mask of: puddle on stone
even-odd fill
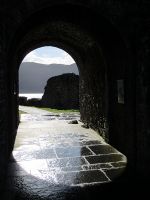
[[[18,134],[13,154],[14,157],[10,159],[8,174],[8,182],[10,181],[11,185],[9,189],[10,195],[14,194],[17,199],[49,199],[58,200],[73,199],[74,194],[76,199],[82,199],[80,196],[81,192],[87,197],[91,186],[99,184],[109,183],[124,172],[127,161],[125,156],[109,145],[105,143],[103,139],[90,129],[81,128],[81,124],[68,124],[68,120],[78,120],[80,115],[66,115],[62,114],[58,115],[49,114],[39,115],[35,114],[33,115],[24,115],[23,120],[19,127]],[[86,186],[88,188],[86,193],[85,190]]]

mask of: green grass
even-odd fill
[[[19,110],[19,114],[26,114],[26,112]]]
[[[70,113],[74,112],[79,113],[79,110],[73,110],[75,109],[67,110],[61,110],[57,109],[45,108],[38,108],[44,110],[55,113]]]

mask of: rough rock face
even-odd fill
[[[75,109],[79,108],[79,76],[72,73],[67,73],[69,74],[64,74],[50,78],[47,82],[47,85],[46,85],[44,94],[42,98],[42,106],[53,108],[64,109]]]

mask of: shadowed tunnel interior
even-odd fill
[[[53,45],[61,48],[68,52],[73,57],[77,64],[80,75],[80,106],[81,120],[97,131],[108,141],[116,147],[127,156],[129,160],[133,158],[126,147],[126,143],[120,134],[120,130],[127,136],[128,134],[127,140],[131,142],[134,148],[133,134],[130,134],[130,130],[128,127],[133,119],[133,115],[127,115],[126,110],[133,100],[131,91],[132,89],[132,80],[130,78],[125,76],[130,67],[130,63],[128,62],[129,56],[124,43],[117,31],[105,18],[91,11],[91,10],[80,7],[66,6],[65,7],[61,6],[51,7],[36,13],[28,19],[26,21],[20,29],[16,39],[17,39],[16,44],[18,44],[13,51],[16,65],[14,65],[16,74],[14,74],[16,81],[16,94],[18,94],[18,74],[17,63],[19,64],[25,55],[32,50],[43,45]],[[123,80],[126,88],[122,88],[130,93],[124,97],[126,102],[124,105],[117,102],[118,101],[117,80]],[[132,113],[133,108],[128,111]],[[75,17],[75,13],[79,14]]]
[[[148,21],[150,18],[148,10],[150,6],[147,1],[132,3],[129,1],[124,2],[120,1],[98,1],[88,0],[86,3],[81,0],[77,2],[73,0],[53,1],[37,1],[33,0],[30,2],[26,0],[21,2],[17,0],[10,2],[6,0],[5,4],[2,4],[0,11],[2,17],[0,20],[1,27],[0,40],[0,67],[0,77],[1,85],[0,102],[1,116],[0,120],[1,130],[1,164],[0,168],[1,174],[6,174],[6,169],[9,157],[13,149],[19,122],[18,107],[18,72],[20,64],[25,55],[34,49],[46,45],[51,45],[63,49],[71,55],[75,61],[79,69],[80,77],[80,106],[81,120],[91,128],[95,130],[109,143],[125,155],[128,159],[128,163],[125,176],[121,177],[120,183],[129,182],[134,182],[135,179],[142,180],[147,180],[150,174],[149,169],[150,164],[149,160],[150,156],[149,133],[149,77],[149,30]],[[0,180],[0,185],[4,182],[5,176],[3,175]],[[107,190],[110,186],[106,186]]]

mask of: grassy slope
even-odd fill
[[[79,113],[79,110],[61,110],[48,108],[38,108],[44,110],[55,113],[70,113],[74,112]]]
[[[19,110],[19,114],[26,114],[26,112]]]

